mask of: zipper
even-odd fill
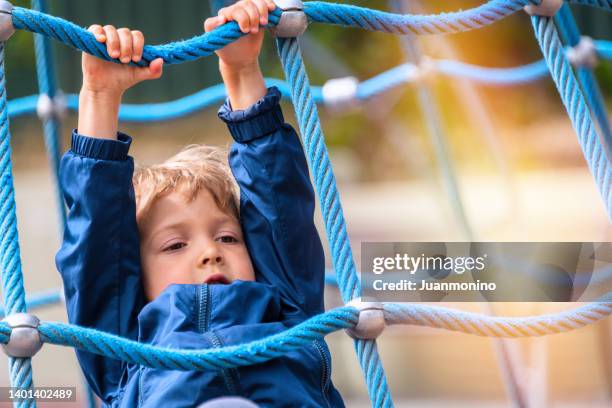
[[[330,373],[331,369],[329,359],[323,348],[317,339],[312,342],[319,353],[322,361],[322,372],[321,387],[322,395],[327,406],[330,406],[327,396],[327,392],[329,387]]]
[[[225,368],[221,370],[221,374],[225,383],[226,387],[231,394],[238,395],[235,382],[233,378],[232,374],[238,374],[235,373],[236,369],[229,369]],[[223,346],[217,334],[213,331],[210,331],[205,334],[211,342],[215,348],[220,348]]]
[[[210,309],[209,305],[210,301],[210,294],[208,284],[203,284],[199,286],[199,291],[196,293],[198,309],[197,314],[197,325],[199,332],[203,334],[208,331],[208,328],[210,320]],[[140,376],[139,377],[138,388],[139,392],[138,401],[139,407],[143,405],[143,373],[144,367],[140,365],[139,372]],[[211,341],[216,348],[217,346]]]
[[[210,311],[209,304],[209,300],[210,296],[208,284],[202,284],[199,289],[198,296],[198,329],[201,334],[208,331]]]
[[[143,404],[143,366],[140,366],[139,369],[138,391],[139,395],[138,396],[138,407],[141,407]]]
[[[222,344],[219,338],[214,331],[209,330],[211,309],[210,302],[211,302],[210,289],[208,284],[201,284],[198,294],[198,329],[210,342],[214,348],[221,348]],[[233,394],[237,394],[235,383],[232,377],[229,369],[221,369],[220,371],[227,389]]]

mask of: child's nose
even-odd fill
[[[223,257],[221,253],[216,246],[213,245],[207,248],[206,248],[202,256],[201,260],[201,264],[210,266],[211,265],[219,264],[223,262]]]
[[[207,265],[218,264],[222,262],[222,257],[220,256],[217,256],[213,257],[206,257],[204,258],[202,263],[205,265]]]

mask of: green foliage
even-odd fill
[[[612,63],[609,61],[602,61],[598,66],[595,71],[602,93],[606,96],[608,100],[612,98]]]
[[[9,98],[23,96],[35,93],[37,89],[35,79],[36,73],[32,34],[17,29],[15,34],[6,42],[6,48],[5,58],[7,82],[7,91]],[[30,2],[23,0],[12,1],[14,6],[28,7]]]
[[[596,39],[612,40],[612,24],[610,24],[610,15],[595,8],[575,6],[572,10],[578,23],[581,34],[589,36]],[[608,100],[612,99],[612,64],[608,61],[601,61],[596,70],[596,74],[603,94]]]
[[[198,0],[184,0],[179,4],[162,0],[106,0],[84,2],[78,1],[50,2],[51,13],[86,27],[94,23],[111,24],[139,29],[144,32],[148,43],[162,43],[202,33],[202,22],[210,13],[209,3]],[[319,86],[332,76],[352,75],[363,81],[403,62],[404,57],[398,36],[321,24],[312,24],[303,43],[305,60],[312,83]],[[416,130],[421,144],[428,144],[427,134],[415,96],[415,87],[408,86],[403,90],[386,95],[358,111],[339,114],[320,109],[327,140],[331,146],[346,146],[366,162],[380,151],[393,151],[381,134],[385,129],[384,122],[391,122],[398,125],[402,133]],[[482,29],[444,37],[456,53],[456,58],[469,63],[493,67],[511,67],[542,58],[529,19],[523,12]],[[499,126],[520,126],[535,119],[535,113],[547,108],[547,113],[562,113],[557,90],[546,80],[531,85],[506,88],[483,87],[485,101]],[[215,56],[193,63],[167,67],[163,80],[144,83],[127,94],[127,102],[153,102],[169,100],[189,94],[220,81]],[[6,55],[8,90],[10,98],[37,93],[32,34],[18,31],[6,44]],[[462,140],[452,140],[458,128],[464,135],[469,125],[463,101],[453,88],[453,78],[437,78],[432,84],[445,129],[449,130],[451,145],[470,146]],[[77,92],[80,85],[80,54],[53,41],[59,82],[66,92]],[[590,7],[575,7],[575,12],[581,31],[598,39],[612,39],[612,29],[608,15]],[[445,0],[422,1],[420,6],[423,13],[436,13],[469,8],[482,4],[483,0],[463,0],[452,2]],[[260,59],[265,76],[283,77],[273,40],[269,36]],[[601,62],[596,71],[601,88],[608,99],[612,98],[612,63]],[[426,54],[442,58],[447,57],[430,37],[416,39]],[[388,1],[347,0],[339,2],[387,10]],[[390,109],[383,115],[372,115],[372,107],[381,108],[387,105]],[[30,7],[28,0],[14,0],[16,6]]]

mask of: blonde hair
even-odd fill
[[[179,192],[184,194],[188,202],[194,199],[201,190],[205,189],[210,192],[219,209],[228,214],[239,218],[238,188],[229,168],[227,150],[218,147],[199,145],[189,145],[174,156],[160,164],[149,166],[137,166],[134,173],[133,180],[135,194],[137,219],[138,223],[145,217],[156,200],[170,193]]]

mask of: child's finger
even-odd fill
[[[268,21],[268,5],[265,0],[255,0],[253,1],[259,12],[259,24],[264,25],[266,25]]]
[[[103,27],[107,40],[106,42],[107,46],[107,51],[111,58],[120,58],[120,49],[119,36],[115,27],[111,25],[107,25]]]
[[[120,61],[123,63],[128,63],[132,60],[133,44],[133,39],[130,30],[126,28],[122,28],[116,31],[119,36],[120,48]]]
[[[132,38],[132,61],[137,62],[141,60],[144,46],[144,35],[139,31],[136,30],[131,32]]]
[[[224,23],[233,19],[232,15],[231,14],[231,9],[228,7],[223,7],[225,8],[221,8],[218,12],[218,17],[221,22],[220,24],[224,24]]]
[[[232,12],[231,16],[238,24],[240,28],[243,33],[248,33],[250,30],[250,20],[249,16],[246,11],[242,8],[236,7]]]
[[[204,28],[205,32],[209,32],[213,30],[222,24],[224,24],[220,22],[224,20],[224,19],[220,17],[209,17],[211,18],[207,18],[204,22]]]
[[[258,8],[254,2],[249,0],[245,0],[242,4],[243,10],[248,14],[249,20],[249,24],[250,32],[255,33],[259,32],[260,16]]]
[[[103,43],[106,41],[106,37],[103,29],[101,25],[95,24],[91,25],[88,29],[95,37],[97,41]]]
[[[268,11],[273,11],[276,7],[276,5],[273,0],[266,0],[267,5],[268,7]]]

